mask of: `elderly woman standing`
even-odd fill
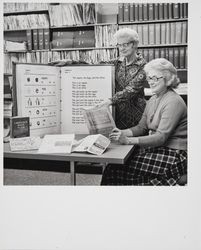
[[[136,31],[128,28],[124,28],[117,31],[115,35],[117,42],[117,46],[119,50],[120,56],[117,60],[111,61],[108,63],[113,63],[115,66],[115,93],[111,99],[107,102],[100,105],[115,105],[115,119],[116,125],[119,129],[123,129],[128,128],[137,124],[141,118],[143,112],[146,105],[146,102],[144,98],[144,88],[147,84],[145,72],[143,68],[146,63],[141,54],[137,50],[139,42],[139,37]]]
[[[176,185],[183,174],[187,173],[187,110],[186,105],[183,100],[174,90],[179,84],[175,67],[167,60],[163,58],[159,58],[151,61],[146,65],[144,69],[147,74],[147,79],[153,94],[153,95],[148,102],[142,117],[138,125],[125,130],[114,129],[110,136],[112,141],[117,141],[122,144],[130,144],[139,146],[136,152],[125,166],[115,165],[108,165],[105,170],[103,175],[101,185]]]

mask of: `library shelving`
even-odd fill
[[[137,31],[140,39],[139,44],[139,50],[147,61],[159,57],[164,57],[170,60],[178,70],[187,71],[187,61],[188,43],[187,39],[188,27],[188,3],[122,3],[83,3],[77,4],[57,3],[48,3],[41,5],[34,3],[20,3],[18,6],[13,3],[6,3],[4,7],[4,73],[12,73],[12,62],[23,62],[48,63],[52,61],[65,59],[80,60],[84,60],[90,63],[97,63],[101,61],[107,61],[114,59],[118,56],[118,51],[113,35],[117,30],[125,27],[129,27]],[[26,51],[21,49],[17,49],[18,45],[22,48],[21,43],[26,43]],[[16,43],[16,46],[9,45],[9,42]],[[187,78],[182,80],[187,84]]]

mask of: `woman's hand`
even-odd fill
[[[110,140],[113,141],[117,141],[122,144],[127,144],[125,145],[129,144],[129,140],[128,137],[125,136],[123,131],[117,128],[115,128],[111,131],[113,132],[109,135]]]

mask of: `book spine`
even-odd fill
[[[130,3],[129,14],[131,23],[132,22],[134,21],[134,3]]]
[[[49,49],[50,47],[50,30],[48,29],[44,29],[44,47],[45,49]]]
[[[150,48],[152,49],[149,49],[149,61],[153,60],[154,58],[154,49]]]
[[[179,17],[179,3],[174,3],[172,4],[173,6],[173,17],[174,19],[178,19]]]
[[[182,40],[182,23],[180,22],[176,22],[176,26],[175,29],[176,27],[176,32],[175,43],[177,44],[181,44]]]
[[[155,43],[154,34],[155,36],[155,30],[154,29],[155,25],[153,24],[149,24],[149,43],[150,45],[154,45]]]
[[[155,48],[154,54],[154,58],[160,58],[160,52],[159,48]]]
[[[148,49],[144,49],[143,51],[143,55],[146,62],[149,62],[149,53]]]
[[[162,44],[161,43],[161,36],[160,23],[156,23],[155,26],[155,39],[156,45]]]
[[[188,18],[188,3],[184,3],[183,6],[183,14],[184,18]]]
[[[143,4],[143,20],[146,21],[148,20],[148,7],[147,3],[145,4]]]
[[[160,56],[161,58],[165,58],[165,48],[160,48]]]
[[[33,48],[34,50],[38,50],[39,46],[37,45],[39,45],[38,38],[38,31],[39,30],[35,29],[33,31]]]
[[[165,44],[166,40],[166,23],[161,23],[161,44]]]
[[[175,68],[177,68],[178,70],[179,66],[179,48],[174,48],[174,64]]]
[[[44,38],[43,29],[38,29],[38,36],[39,46],[39,50],[43,50],[44,48]]]
[[[143,28],[142,24],[138,24],[140,25],[137,25],[137,30],[139,37],[139,45],[143,45]]]
[[[153,5],[154,4],[150,3],[148,5],[148,14],[149,20],[153,20],[154,18],[154,12]]]
[[[185,69],[187,69],[188,65],[188,48],[186,46],[185,51]]]
[[[175,42],[175,23],[174,22],[170,24],[170,38],[171,44],[174,44]]]
[[[148,25],[146,24],[144,24],[142,25],[143,29],[143,45],[148,45]]]
[[[169,50],[169,60],[174,66],[174,53],[173,48],[170,47]]]
[[[158,14],[159,12],[159,20],[163,20],[164,18],[163,7],[163,3],[159,3]]]
[[[139,21],[139,7],[137,3],[136,5],[135,3],[134,10],[135,16],[134,14],[135,18],[135,21]]]
[[[184,43],[187,43],[187,22],[182,22],[182,41],[180,42]]]
[[[129,22],[130,18],[129,15],[130,11],[130,7],[129,9],[130,5],[128,3],[124,3],[123,6],[124,12],[124,16],[123,21],[125,22]]]
[[[172,3],[168,3],[168,15],[169,19],[172,19],[173,17],[173,4]]]
[[[30,52],[33,48],[33,42],[32,37],[33,39],[32,34],[32,30],[30,29],[28,30],[26,30],[27,42],[27,48]]]
[[[180,69],[184,69],[185,67],[185,54],[184,47],[181,47],[180,49],[179,64]]]
[[[163,9],[164,19],[168,19],[168,3],[164,3],[163,5]]]
[[[166,32],[165,39],[166,37],[165,44],[170,44],[170,23],[166,23],[165,25],[166,27],[165,28]]]
[[[154,20],[159,20],[159,4],[158,3],[154,3]]]
[[[122,21],[123,23],[124,17],[123,13],[124,15],[123,3],[119,3],[118,6],[118,20],[121,24]]]
[[[138,19],[139,21],[143,21],[143,4],[138,4],[138,15],[139,13]]]

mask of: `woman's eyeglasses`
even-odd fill
[[[148,77],[146,78],[148,82],[151,81],[157,82],[161,79],[165,77],[161,76],[159,77],[155,76],[151,76],[153,77]]]
[[[120,48],[127,48],[131,43],[135,43],[133,41],[129,42],[120,44],[117,44],[117,47]]]

